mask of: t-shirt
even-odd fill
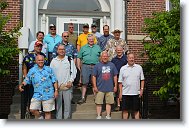
[[[114,63],[119,73],[121,68],[121,67],[127,64],[127,58],[125,54],[123,54],[121,58],[118,58],[117,56],[112,59],[111,62]]]
[[[114,90],[114,79],[113,81],[114,76],[118,74],[118,72],[115,66],[112,62],[105,63],[99,62],[101,63],[97,63],[94,67],[92,75],[96,77],[97,87],[99,91],[104,92],[113,92]]]

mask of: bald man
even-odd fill
[[[44,66],[44,56],[40,55],[37,55],[36,58],[36,64],[38,65],[34,65],[34,67],[30,69],[26,77],[22,83],[22,84],[19,85],[19,89],[21,92],[24,91],[23,86],[29,86],[33,85],[34,91],[33,98],[32,96],[30,107],[30,112],[34,115],[36,119],[42,119],[42,114],[41,116],[39,110],[41,110],[41,103],[43,107],[43,111],[45,112],[45,119],[51,119],[51,110],[52,112],[55,108],[55,103],[54,98],[57,98],[58,94],[58,89],[57,80],[52,70],[49,66]]]

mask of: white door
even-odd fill
[[[58,17],[57,20],[57,33],[60,35],[63,33],[61,32],[68,31],[68,25],[69,23],[73,23],[74,25],[74,33],[77,33],[78,35],[82,33],[83,32],[82,28],[83,30],[83,24],[88,23],[89,25],[89,31],[91,31],[90,28],[91,23],[92,25],[93,19],[91,18],[72,18],[62,17]]]

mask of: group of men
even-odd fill
[[[56,26],[52,24],[49,27],[50,33],[45,36],[43,32],[39,31],[36,35],[37,40],[32,42],[29,47],[29,54],[24,57],[23,64],[23,71],[24,81],[19,86],[19,91],[24,91],[26,99],[25,102],[30,102],[30,112],[34,115],[36,119],[42,119],[43,117],[40,111],[44,111],[45,115],[45,119],[51,119],[51,111],[56,110],[56,119],[71,119],[71,105],[73,89],[73,83],[80,72],[78,83],[78,86],[82,86],[82,91],[81,98],[78,102],[79,105],[85,103],[86,99],[87,86],[91,83],[93,87],[93,93],[94,93],[97,115],[97,119],[102,119],[102,107],[105,97],[106,109],[106,119],[111,119],[111,107],[116,101],[117,107],[114,109],[118,111],[122,108],[123,114],[123,119],[128,119],[128,114],[131,109],[134,113],[135,119],[139,119],[139,98],[142,96],[144,87],[144,77],[142,67],[134,63],[134,53],[128,53],[129,49],[126,41],[120,38],[121,30],[116,29],[110,34],[108,25],[103,25],[103,35],[97,32],[97,26],[94,22],[91,26],[92,32],[89,32],[89,24],[83,24],[83,33],[78,36],[74,33],[74,23],[68,23],[68,32],[63,32],[62,37],[56,34]],[[62,111],[64,101],[64,113]],[[114,99],[116,94],[116,100]]]

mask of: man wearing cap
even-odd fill
[[[105,49],[105,47],[107,43],[110,38],[113,38],[113,35],[109,34],[109,26],[108,25],[104,25],[103,27],[103,31],[104,35],[102,35],[99,39],[97,44],[99,45],[102,51],[106,50]]]
[[[44,32],[40,31],[38,31],[36,35],[37,40],[36,38],[36,40],[31,42],[28,49],[28,52],[32,52],[34,49],[35,42],[38,41],[43,42],[44,36]],[[47,57],[48,55],[47,48],[47,44],[45,43],[43,43],[42,51]]]
[[[78,53],[80,51],[81,47],[87,44],[88,42],[87,38],[88,34],[93,34],[89,32],[89,26],[86,22],[83,26],[83,33],[79,35],[77,43],[77,47]],[[97,40],[95,37],[94,43],[98,42],[97,41]]]
[[[34,45],[34,50],[24,57],[23,62],[23,75],[24,79],[27,75],[27,74],[32,67],[34,67],[36,58],[37,55],[41,55],[44,56],[44,64],[46,65],[48,64],[47,59],[44,53],[41,52],[43,44],[42,42],[38,41],[36,41]],[[24,111],[25,111],[26,110],[26,106],[29,101],[30,103],[30,100],[33,95],[33,86],[26,86],[24,93],[24,107],[25,105]],[[24,112],[22,112],[24,113],[26,112]]]
[[[124,53],[124,54],[128,54],[127,53],[129,49],[127,44],[125,40],[121,39],[120,36],[121,32],[124,32],[118,29],[115,29],[112,33],[114,34],[114,38],[108,40],[106,47],[105,45],[105,49],[108,53],[110,58],[110,62],[116,55],[116,51],[114,50],[116,50],[116,46],[119,45],[123,47]]]
[[[48,34],[44,37],[44,41],[47,45],[48,49],[48,60],[50,65],[50,61],[51,61],[53,57],[52,56],[53,49],[55,45],[62,42],[62,39],[60,35],[56,34],[56,26],[54,24],[50,24],[49,29],[50,29],[50,33]]]
[[[99,38],[103,35],[98,32],[97,31],[97,25],[98,24],[94,23],[92,24],[91,25],[91,29],[92,33],[96,36],[98,42]]]
[[[68,36],[68,42],[72,44],[76,49],[77,47],[77,41],[78,37],[77,34],[74,33],[74,24],[73,23],[69,23],[68,26],[68,34],[69,38]]]

